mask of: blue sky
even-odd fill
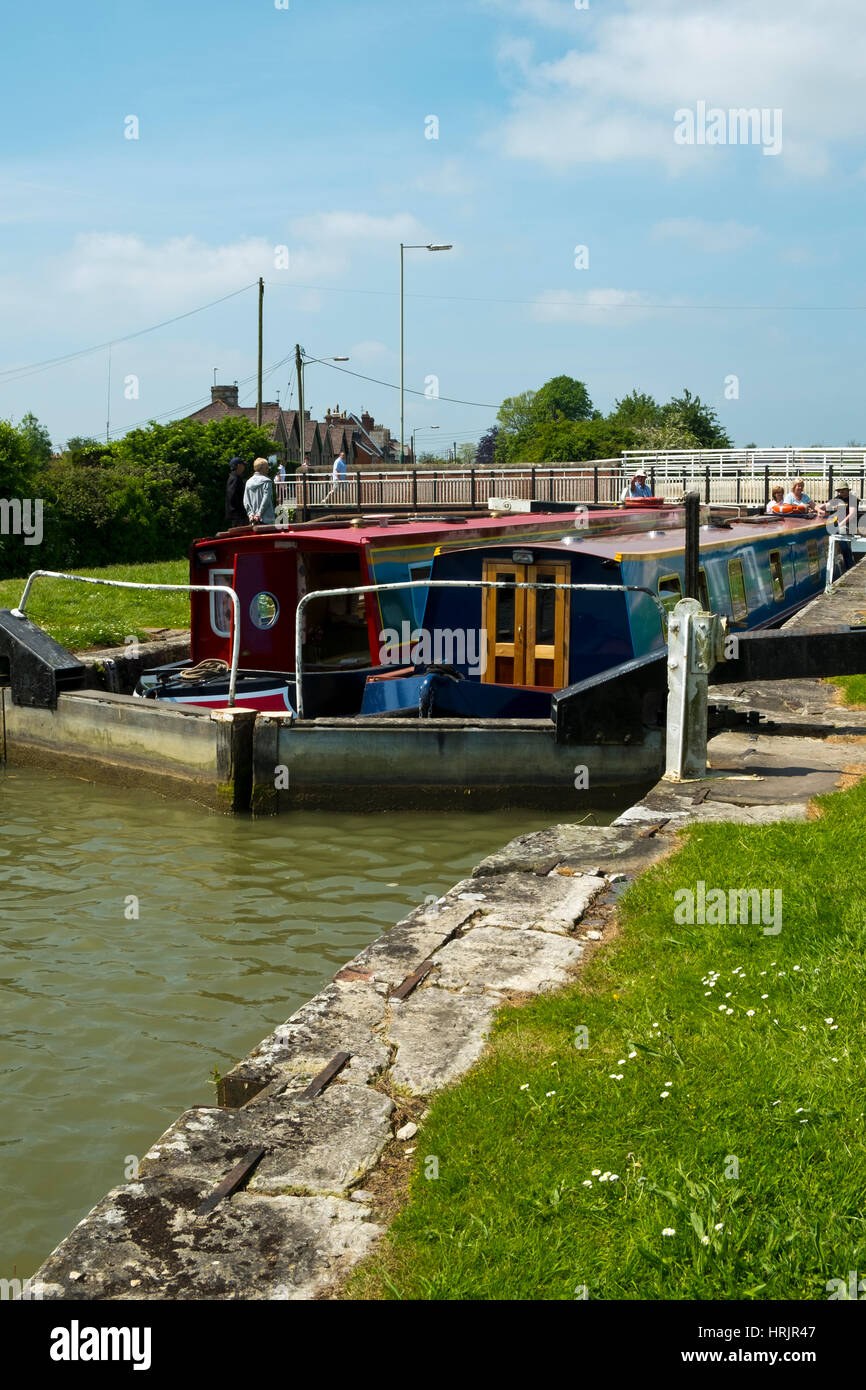
[[[290,0],[287,10],[263,0],[69,6],[51,1],[4,16],[4,82],[0,95],[0,417],[36,412],[58,445],[74,434],[104,434],[109,395],[107,349],[26,376],[11,370],[117,339],[208,303],[265,277],[265,365],[286,357],[299,340],[311,355],[350,354],[350,370],[397,383],[399,242],[453,241],[448,254],[406,253],[406,385],[421,391],[436,376],[441,394],[488,405],[484,408],[409,396],[406,429],[440,426],[418,444],[477,438],[492,422],[501,399],[564,372],[583,379],[600,409],[635,387],[664,399],[687,385],[715,406],[735,441],[768,444],[866,441],[862,383],[866,291],[862,266],[866,115],[859,65],[866,32],[862,0],[691,0],[607,0],[450,0],[406,5],[395,0]],[[215,367],[222,382],[255,373],[256,301],[254,290],[111,349],[110,415],[113,431],[206,400]],[[674,112],[698,105],[781,110],[781,151],[767,155],[759,144],[676,144]],[[306,372],[307,403],[316,415],[337,402],[399,429],[399,393],[317,365]],[[297,399],[288,363],[267,379],[265,398]],[[124,139],[124,120],[138,117],[139,139]],[[289,269],[275,268],[276,246],[289,247]],[[575,269],[577,245],[589,247],[589,268]],[[124,398],[128,376],[137,376],[139,399]],[[438,139],[424,138],[430,115],[438,118]]]

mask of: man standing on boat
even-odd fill
[[[623,502],[631,499],[652,497],[652,492],[650,488],[646,483],[646,473],[642,470],[638,470],[632,477],[630,484],[624,489],[621,498]]]
[[[244,506],[244,461],[238,457],[230,459],[229,468],[229,476],[226,488],[226,507],[225,516],[229,527],[247,526],[248,521]]]
[[[268,460],[261,457],[255,460],[253,466],[253,475],[246,484],[244,492],[244,507],[251,524],[275,524],[275,516],[272,483],[268,473],[269,467]]]

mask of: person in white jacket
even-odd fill
[[[269,467],[268,460],[260,457],[253,462],[253,474],[247,482],[244,491],[244,507],[251,523],[275,524],[275,516],[272,483],[268,473]]]

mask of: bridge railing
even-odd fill
[[[801,474],[807,481],[806,493],[816,501],[825,501],[844,479],[859,496],[866,496],[866,448],[792,449],[673,451],[626,451],[623,456],[580,463],[532,464],[490,469],[480,468],[435,470],[351,471],[335,485],[329,472],[299,472],[275,484],[277,502],[305,515],[318,509],[359,513],[398,510],[410,513],[485,508],[494,500],[503,499],[579,505],[616,505],[637,468],[645,470],[652,493],[672,502],[681,499],[687,491],[698,488],[705,503],[764,506],[776,484],[789,491],[794,478]]]

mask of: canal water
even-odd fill
[[[484,856],[514,836],[552,823],[550,813],[329,815],[304,813],[259,821],[224,817],[151,793],[102,787],[24,767],[5,771],[0,763],[0,1192],[0,1278],[26,1277],[107,1189],[125,1180],[128,1158],[141,1155],[184,1108],[213,1101],[212,1069],[226,1070],[329,980],[340,966],[430,893],[442,893]],[[610,810],[590,818],[609,822]]]

